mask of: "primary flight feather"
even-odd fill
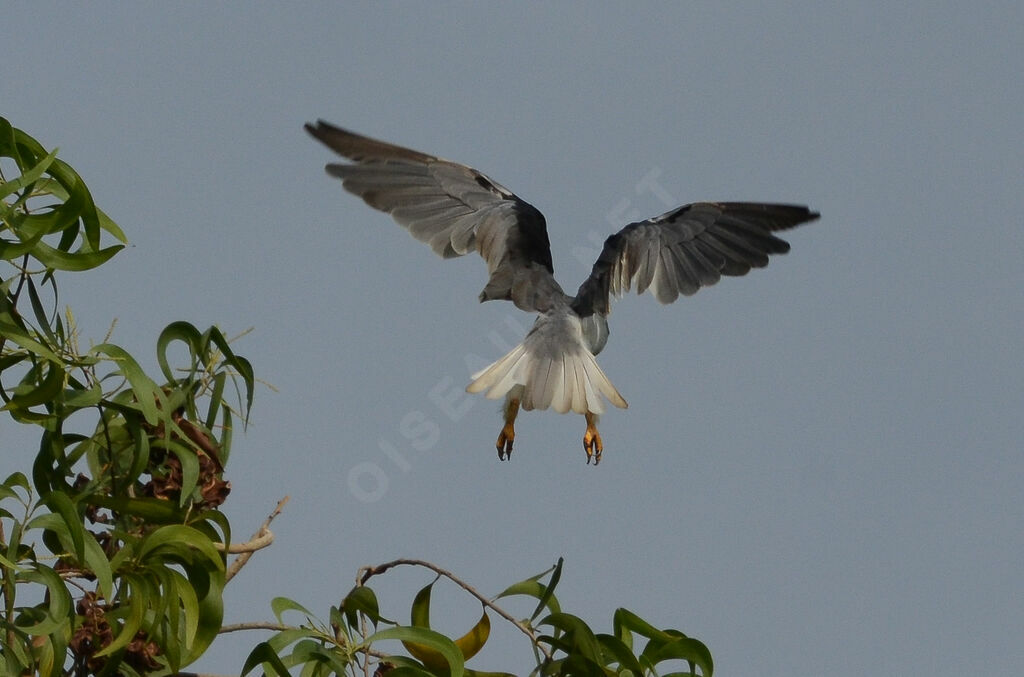
[[[537,209],[482,173],[467,166],[349,132],[321,120],[304,126],[308,132],[351,163],[326,165],[327,173],[342,180],[343,187],[376,209],[387,212],[415,238],[427,244],[439,255],[448,259],[476,251],[487,264],[489,277],[479,301],[511,300],[519,309],[539,315],[524,341],[500,359],[474,375],[466,390],[493,399],[505,398],[504,424],[496,443],[499,459],[510,458],[514,439],[514,422],[519,410],[546,409],[583,414],[588,425],[582,441],[588,460],[599,462],[603,448],[595,418],[604,411],[604,399],[623,409],[628,405],[595,361],[607,339],[611,298],[634,288],[640,293],[648,290],[664,305],[718,282],[722,275],[739,276],[768,264],[769,255],[788,252],[789,244],[773,234],[819,218],[819,214],[797,205],[730,202],[703,202],[686,205],[656,217],[628,225],[607,239],[590,275],[570,297],[555,280],[545,219]]]

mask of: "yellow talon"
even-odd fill
[[[587,424],[587,428],[583,438],[583,444],[584,450],[587,456],[587,464],[590,463],[591,458],[593,458],[595,467],[600,462],[603,449],[602,441],[596,426],[597,416],[587,411],[585,415]]]
[[[515,435],[513,423],[506,423],[503,427],[497,439],[496,446],[500,460],[505,460],[511,456]]]
[[[505,460],[510,459],[513,447],[515,437],[514,424],[519,408],[519,399],[509,399],[506,403],[504,411],[505,423],[497,439],[496,446],[498,452],[499,460]]]

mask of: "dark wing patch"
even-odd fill
[[[650,289],[660,303],[672,303],[679,295],[690,296],[701,288],[715,284],[723,275],[742,276],[752,269],[766,266],[770,255],[788,252],[790,244],[772,234],[817,219],[820,215],[803,206],[753,203],[694,203],[679,208],[657,217],[629,225],[607,239],[589,277],[580,287],[573,304],[574,311],[584,317],[594,313],[609,314],[611,295],[619,296],[633,287],[640,293]]]
[[[417,239],[430,245],[436,253],[446,258],[457,257],[476,250],[487,263],[491,279],[485,292],[486,298],[510,298],[510,284],[522,269],[539,263],[550,275],[553,270],[545,219],[538,210],[483,174],[467,166],[350,132],[322,121],[304,126],[310,134],[352,162],[348,164],[329,164],[326,168],[329,174],[341,179],[345,189],[362,198],[369,206],[388,213]]]

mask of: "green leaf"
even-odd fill
[[[416,627],[430,628],[429,613],[430,600],[432,587],[438,579],[436,578],[432,582],[418,591],[414,598],[411,609],[411,624]]]
[[[123,604],[117,611],[124,614],[124,622],[120,626],[120,631],[116,630],[116,624],[110,623],[116,634],[111,643],[94,655],[101,657],[111,655],[128,645],[142,626],[147,609],[158,602],[158,592],[152,589],[142,577],[126,574],[122,580],[126,593],[121,596]],[[108,611],[108,616],[113,615]]]
[[[379,612],[379,605],[374,591],[369,586],[355,586],[342,601],[341,610],[344,614],[349,627],[355,630],[359,629],[358,613],[364,614],[376,628],[378,622],[395,623],[382,617]]]
[[[0,670],[0,674],[13,675],[31,674],[30,668],[33,662],[26,651],[27,639],[24,633],[14,630],[18,640],[10,644],[3,644],[4,651],[2,657],[5,659],[3,664],[0,664],[0,668],[4,668],[7,670]]]
[[[85,543],[83,519],[78,513],[75,506],[67,495],[59,492],[51,492],[43,499],[47,506],[64,521],[72,545],[71,552],[77,561],[83,562],[85,555]]]
[[[72,409],[81,409],[91,407],[96,405],[102,400],[103,396],[102,388],[97,381],[91,387],[85,388],[76,388],[72,390],[65,390],[63,397],[64,402],[66,406]]]
[[[250,653],[245,662],[242,669],[241,676],[243,677],[257,667],[263,665],[265,670],[267,667],[280,677],[290,677],[288,670],[278,655],[267,642],[259,642]]]
[[[68,191],[67,206],[74,206],[75,212],[81,219],[85,232],[85,242],[83,249],[87,247],[94,251],[99,248],[100,226],[96,208],[91,195],[83,180],[71,166],[61,160],[57,159],[52,165],[49,173]]]
[[[0,567],[16,572],[27,571],[28,567],[22,567],[0,554]],[[0,516],[8,516],[2,514],[7,511],[0,511]]]
[[[170,365],[166,354],[169,344],[175,341],[181,341],[185,343],[192,359],[191,370],[183,380],[190,383],[194,377],[198,362],[197,358],[201,342],[201,336],[199,332],[191,323],[179,321],[170,324],[162,330],[157,342],[157,357],[158,363],[166,380],[172,383],[178,382]]]
[[[666,632],[655,627],[632,612],[624,608],[618,608],[613,615],[613,626],[615,635],[632,647],[632,638],[626,639],[629,632],[634,632],[649,639],[664,639],[668,637]]]
[[[223,622],[223,593],[225,582],[225,576],[222,569],[209,573],[206,589],[206,595],[199,599],[199,606],[198,623],[193,644],[191,649],[183,660],[184,664],[191,663],[205,653],[208,648],[217,637]],[[191,587],[196,588],[195,582],[190,580]]]
[[[74,557],[74,543],[66,521],[57,513],[43,513],[37,515],[30,520],[26,526],[26,531],[39,529],[50,532],[56,536],[60,546],[53,542],[48,540],[47,545],[58,555],[69,554]]]
[[[24,571],[18,574],[18,580],[33,582],[44,585],[47,590],[48,602],[44,619],[34,624],[19,629],[28,635],[39,636],[46,636],[57,632],[65,625],[70,625],[72,609],[72,600],[63,580],[52,568],[37,564],[35,569]]]
[[[213,386],[210,393],[208,410],[205,422],[205,427],[209,430],[214,430],[215,428],[217,413],[221,408],[223,400],[223,392],[227,376],[226,372],[219,372],[213,377],[212,382]],[[226,423],[230,421],[230,409],[226,406],[223,407],[226,419]],[[225,458],[221,461],[226,462]]]
[[[41,194],[46,194],[51,195],[61,201],[66,202],[71,198],[71,194],[60,182],[55,179],[49,178],[43,178],[35,185],[35,192]],[[95,213],[99,224],[100,229],[106,232],[122,243],[127,245],[128,239],[118,225],[102,210],[94,206]]]
[[[62,360],[52,351],[46,346],[40,343],[16,325],[0,320],[0,335],[2,335],[9,341],[37,356],[55,363],[61,364]]]
[[[653,666],[668,660],[679,659],[684,660],[700,668],[703,677],[711,677],[713,673],[713,662],[711,654],[707,647],[700,641],[686,636],[682,632],[669,630],[665,632],[671,638],[664,642],[653,642],[647,646],[640,657],[649,659]]]
[[[552,599],[554,590],[560,579],[563,563],[563,558],[559,557],[548,583],[545,587],[543,592],[534,611],[529,618],[531,622],[536,619],[548,604],[548,600]]]
[[[54,402],[63,389],[65,373],[63,369],[55,363],[47,362],[40,362],[27,373],[21,384],[14,389],[14,393],[7,402],[0,410],[16,411],[21,410],[26,411],[32,407]],[[45,376],[40,378],[39,374],[45,370]]]
[[[304,638],[313,638],[317,636],[318,631],[311,628],[293,628],[282,630],[277,632],[267,641],[272,649],[279,654],[290,645]]]
[[[118,370],[128,381],[134,393],[138,408],[143,414],[147,423],[155,426],[159,422],[161,408],[169,421],[169,412],[166,407],[166,397],[160,388],[149,377],[131,355],[117,345],[105,343],[95,346],[90,350],[89,354],[105,354],[112,358],[118,366]]]
[[[453,641],[466,661],[478,653],[488,639],[490,630],[490,621],[485,609],[480,619],[468,632]],[[439,578],[435,578],[432,582],[420,590],[415,596],[411,610],[411,623],[413,627],[430,628],[430,610],[431,590]],[[441,669],[445,667],[445,661],[441,655],[427,647],[410,642],[402,642],[407,650],[415,657],[430,668]]]
[[[204,533],[209,539],[215,543],[222,543],[225,547],[231,544],[231,535],[230,522],[225,514],[216,510],[206,510],[194,515],[188,522],[190,525]]]
[[[233,420],[230,408],[227,404],[223,404],[222,407],[221,435],[218,441],[219,445],[219,457],[222,467],[226,465],[230,456],[232,440]],[[208,426],[207,430],[213,430],[217,426]]]
[[[422,645],[439,653],[446,661],[451,677],[462,677],[464,670],[464,660],[461,653],[452,640],[441,634],[427,628],[399,626],[378,631],[365,640],[365,645],[369,648],[373,643],[388,640],[396,640]]]
[[[161,444],[179,459],[182,469],[182,486],[179,499],[179,505],[183,507],[191,501],[192,494],[197,484],[200,472],[200,463],[196,452],[192,449],[174,441],[165,439]]]
[[[9,241],[0,239],[0,260],[6,260],[10,261],[21,257],[32,252],[41,241],[43,236],[47,234],[45,230],[41,229],[25,238],[20,236],[19,241]],[[21,235],[16,230],[15,234]]]
[[[120,250],[124,248],[124,245],[114,245],[94,252],[78,252],[72,253],[53,248],[41,241],[36,244],[31,254],[48,268],[56,270],[71,271],[83,271],[98,267],[107,261]]]
[[[185,512],[176,504],[170,501],[156,498],[128,498],[121,496],[107,496],[99,494],[92,494],[87,499],[90,504],[107,509],[122,515],[130,515],[154,524],[168,524],[179,523],[184,520]]]
[[[634,654],[631,647],[618,638],[612,635],[602,633],[596,635],[598,641],[601,646],[603,652],[614,659],[618,664],[621,669],[619,673],[621,675],[623,670],[630,672],[638,677],[644,674],[644,670]],[[609,661],[605,660],[606,665]]]
[[[213,544],[210,538],[193,528],[185,525],[167,525],[159,528],[144,538],[138,552],[139,558],[144,560],[149,557],[165,554],[172,554],[187,561],[193,559],[192,554],[196,553],[202,555],[210,564],[214,570],[223,571],[224,567],[223,557]]]
[[[43,175],[53,162],[56,157],[58,151],[55,149],[30,169],[23,171],[20,176],[5,183],[0,183],[0,198],[24,189],[39,179]]]
[[[31,486],[27,478],[24,473],[19,471],[11,474],[5,479],[0,488],[4,488],[9,490],[14,487],[20,487],[26,492],[31,492]],[[12,490],[11,495],[16,497]]]
[[[113,575],[108,558],[93,534],[89,530],[84,530],[84,558],[85,564],[96,576],[99,591],[104,599],[113,599]]]
[[[514,584],[505,589],[505,590],[494,598],[497,599],[519,595],[529,596],[539,600],[544,597],[548,591],[548,587],[536,580],[528,579]],[[560,606],[556,597],[552,594],[547,596],[546,605],[551,613],[560,613]]]
[[[122,243],[127,244],[128,242],[127,237],[117,224],[104,212],[97,207],[96,211],[101,229],[105,231]]]
[[[37,674],[43,677],[61,677],[65,674],[63,662],[67,654],[67,640],[71,632],[66,633],[58,633],[47,635],[42,646],[36,648]]]
[[[488,640],[491,627],[489,617],[485,609],[482,613],[481,617],[477,623],[466,633],[461,637],[455,640],[456,645],[462,653],[465,660],[469,660],[481,650]]]
[[[302,674],[321,674],[322,669],[327,668],[333,669],[335,673],[341,675],[345,674],[347,665],[333,650],[326,647],[319,640],[309,639],[303,639],[295,644],[290,655],[282,659],[285,666],[305,665]]]
[[[30,275],[26,280],[26,288],[29,294],[32,307],[37,324],[46,335],[47,340],[55,344],[59,344],[58,338],[53,334],[50,324],[55,321],[59,324],[59,318],[54,310],[53,317],[49,316],[45,309],[36,283]],[[44,287],[48,282],[52,289],[52,293],[54,297],[54,303],[56,306],[58,295],[56,285],[52,277],[46,277],[42,282]]]
[[[577,653],[589,661],[597,663],[600,661],[600,646],[594,633],[584,621],[578,617],[567,613],[548,614],[539,624],[548,625],[563,632],[565,636],[561,638],[561,643],[569,647],[566,653]]]
[[[271,602],[271,607],[274,614],[279,623],[284,623],[283,614],[288,611],[297,611],[305,616],[311,625],[317,625],[316,616],[302,605],[290,599],[283,597],[274,597]]]
[[[211,327],[204,335],[204,339],[213,343],[222,353],[224,363],[234,368],[244,381],[246,390],[245,407],[246,417],[251,408],[254,394],[255,380],[254,371],[248,360],[236,355],[231,349],[227,340],[216,327]]]
[[[184,631],[184,648],[188,649],[193,647],[199,627],[200,614],[199,601],[194,587],[190,581],[176,571],[168,569],[172,577],[172,584],[177,597],[180,601],[183,608],[185,624]]]

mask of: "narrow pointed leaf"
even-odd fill
[[[156,384],[144,371],[131,355],[122,348],[113,344],[105,343],[96,346],[90,350],[90,354],[105,354],[112,358],[118,366],[118,370],[129,381],[139,408],[149,425],[157,425],[159,418],[158,402],[166,405],[166,398],[161,390]],[[166,412],[166,406],[160,407]]]
[[[48,600],[45,618],[34,624],[18,629],[28,635],[45,636],[56,632],[66,624],[70,625],[69,615],[72,608],[72,600],[63,580],[53,569],[40,565],[34,569],[18,573],[18,580],[35,582],[46,587]]]
[[[488,640],[491,626],[489,618],[485,608],[479,621],[465,634],[461,637],[455,640],[455,644],[460,650],[465,660],[469,660],[481,650]]]
[[[359,629],[358,614],[363,613],[374,626],[383,621],[394,625],[394,622],[382,617],[379,612],[379,606],[376,595],[370,587],[361,585],[353,588],[341,603],[341,609],[350,628]]]
[[[655,627],[632,612],[624,608],[619,608],[614,612],[613,619],[613,625],[616,636],[625,641],[625,637],[626,631],[635,632],[640,635],[649,639],[660,638],[668,638],[666,632]]]
[[[365,640],[368,646],[376,642],[387,640],[399,640],[403,642],[410,642],[434,650],[442,656],[452,677],[462,677],[464,670],[464,661],[461,653],[452,640],[435,631],[419,627],[405,627],[399,626],[378,631]]]
[[[288,669],[281,660],[277,653],[273,650],[267,642],[260,642],[250,653],[245,662],[240,675],[243,677],[259,666],[269,667],[279,677],[291,677]]]
[[[23,171],[21,175],[14,179],[5,183],[0,183],[0,198],[21,190],[39,179],[47,170],[53,162],[56,157],[58,151],[55,149],[41,160],[33,167]]]
[[[97,251],[87,252],[65,252],[51,247],[40,240],[32,251],[32,255],[48,268],[66,271],[83,271],[95,268],[103,264],[124,247],[123,245],[114,245]]]
[[[612,635],[602,633],[596,636],[599,643],[605,653],[613,657],[618,663],[620,668],[629,671],[638,676],[644,673],[642,666],[633,653],[632,648],[620,639]]]
[[[417,592],[414,598],[411,609],[411,625],[418,627],[430,628],[429,611],[430,601],[432,588],[437,579]]]
[[[710,652],[706,646],[698,640],[688,637],[677,631],[669,631],[672,636],[668,642],[657,642],[655,650],[648,652],[646,647],[643,655],[654,665],[667,660],[678,659],[685,660],[700,668],[703,677],[710,677],[713,673],[713,660]]]
[[[134,516],[155,524],[167,524],[180,523],[184,517],[184,512],[175,502],[154,498],[131,498],[108,496],[95,494],[87,498],[90,504],[109,509],[117,513]]]
[[[547,594],[547,586],[535,580],[528,579],[511,585],[493,599],[499,599],[519,595],[529,596],[539,600]],[[556,595],[552,594],[547,596],[546,605],[548,609],[551,613],[560,613],[560,607]]]
[[[173,341],[181,341],[187,346],[192,360],[191,371],[183,377],[186,382],[190,381],[194,376],[198,364],[197,355],[201,341],[201,336],[198,330],[191,323],[180,321],[170,324],[162,330],[157,342],[157,360],[165,379],[173,384],[177,379],[167,359],[167,348]]]
[[[85,560],[85,545],[84,528],[82,524],[82,520],[73,504],[66,494],[59,492],[52,492],[45,497],[44,501],[50,509],[62,519],[70,537],[72,546],[71,552],[80,563]]]
[[[533,613],[530,615],[530,622],[537,618],[547,605],[549,600],[553,597],[553,593],[555,588],[559,582],[563,564],[563,558],[559,557],[554,569]]]
[[[16,392],[0,410],[24,410],[44,404],[55,401],[63,389],[66,372],[56,362],[39,363],[34,369],[29,372],[28,379],[40,370],[45,369],[46,373],[41,382],[20,385],[16,390]]]
[[[288,611],[297,611],[305,615],[311,624],[315,621],[316,616],[302,605],[288,598],[282,597],[274,597],[271,602],[271,607],[274,614],[279,623],[284,623],[283,614]]]
[[[169,525],[158,528],[144,539],[139,550],[139,557],[143,559],[160,554],[163,551],[169,551],[187,559],[192,559],[190,555],[193,551],[203,555],[215,570],[223,571],[224,566],[222,557],[208,537],[192,527],[181,525]]]

